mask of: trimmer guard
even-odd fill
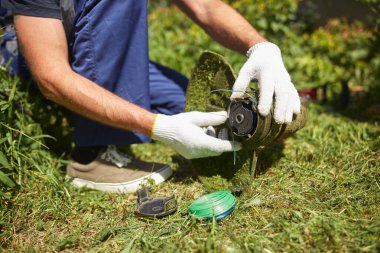
[[[302,111],[293,121],[291,125],[278,125],[268,117],[264,118],[257,114],[258,132],[253,135],[254,138],[243,142],[243,148],[235,154],[232,152],[227,152],[217,157],[211,157],[192,160],[192,167],[196,171],[201,182],[211,191],[219,190],[228,188],[234,193],[245,191],[251,184],[254,178],[259,154],[263,147],[277,138],[285,137],[293,133],[304,126],[306,121],[306,103],[302,103]],[[231,103],[231,90],[236,78],[230,65],[222,55],[207,51],[201,55],[192,73],[187,91],[185,111],[215,111],[228,110]],[[253,104],[257,104],[258,97],[254,90],[250,90],[250,96],[254,102]],[[242,141],[237,135],[235,140]],[[229,136],[234,136],[231,132]],[[259,143],[262,138],[263,143]],[[228,121],[225,126],[227,128]]]

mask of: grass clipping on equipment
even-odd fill
[[[217,111],[226,110],[230,102],[230,97],[231,93],[227,92],[211,92],[222,89],[231,89],[236,79],[230,64],[226,61],[224,57],[212,52],[206,51],[201,56],[195,68],[192,73],[187,91],[185,111]],[[254,171],[251,171],[252,157],[254,151],[252,147],[245,145],[241,150],[236,153],[237,158],[234,165],[234,156],[233,152],[222,153],[222,156],[197,159],[192,160],[192,164],[193,168],[197,173],[201,181],[209,191],[224,189],[232,187],[237,190],[246,188],[250,183],[254,176]]]

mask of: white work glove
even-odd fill
[[[246,89],[252,80],[257,79],[259,83],[259,102],[258,109],[260,114],[264,116],[268,116],[273,100],[273,94],[275,97],[274,116],[276,123],[291,123],[294,114],[298,114],[300,111],[300,99],[297,91],[291,81],[291,79],[283,63],[280,50],[275,44],[268,42],[261,42],[250,48],[247,53],[248,59],[241,69],[233,87],[233,92],[231,96],[232,100],[243,96]]]
[[[230,141],[226,140],[222,140],[206,134],[202,127],[213,126],[219,125],[225,122],[227,118],[227,114],[225,111],[217,112],[195,112],[181,113],[173,116],[169,116],[158,114],[152,130],[152,139],[160,141],[170,146],[187,159],[191,159],[212,156],[217,156],[227,151],[239,150],[241,147],[240,143]]]

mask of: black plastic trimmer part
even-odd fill
[[[137,199],[137,208],[135,212],[137,216],[138,215],[144,217],[159,218],[164,217],[173,213],[177,210],[177,202],[175,196],[165,197],[150,198],[149,193],[149,187],[143,187],[137,191],[138,198]]]
[[[234,135],[241,137],[248,137],[254,133],[256,129],[257,125],[257,113],[253,110],[252,101],[247,99],[243,100],[234,101],[230,104],[229,109],[228,123]]]

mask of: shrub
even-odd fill
[[[53,170],[52,167],[59,168],[61,160],[53,159],[54,155],[46,144],[48,139],[53,140],[54,138],[46,134],[47,129],[54,129],[61,132],[61,137],[65,132],[69,132],[69,128],[61,123],[65,122],[65,118],[61,117],[64,113],[57,105],[47,105],[39,95],[35,96],[31,90],[30,84],[24,84],[17,78],[9,77],[5,68],[0,67],[0,130],[0,199],[5,200],[10,199],[17,189],[25,187],[26,179],[33,175],[33,171],[37,170],[45,174],[51,174],[48,181],[59,188],[57,177],[59,170]],[[62,138],[61,143],[71,143],[69,138]],[[53,120],[58,117],[62,120]]]
[[[261,33],[271,41],[278,44],[282,50],[285,63],[292,77],[293,81],[298,88],[313,88],[325,85],[331,85],[333,89],[344,80],[350,84],[363,86],[367,90],[375,90],[376,87],[380,87],[379,80],[380,59],[379,46],[379,14],[379,0],[367,0],[361,1],[371,6],[374,12],[375,21],[370,23],[375,25],[368,26],[358,21],[353,23],[343,20],[332,20],[325,26],[312,29],[313,25],[318,19],[318,15],[313,12],[313,2],[308,2],[307,11],[300,12],[300,0],[274,1],[258,0],[254,1],[246,0],[227,1],[244,16]],[[217,52],[225,56],[237,72],[245,61],[244,57],[223,48],[214,42],[196,25],[190,21],[172,5],[161,1],[151,6],[151,11],[149,16],[150,26],[150,46],[151,58],[176,69],[188,75],[197,58],[203,50],[209,50]],[[376,102],[377,95],[373,92],[369,94]]]

